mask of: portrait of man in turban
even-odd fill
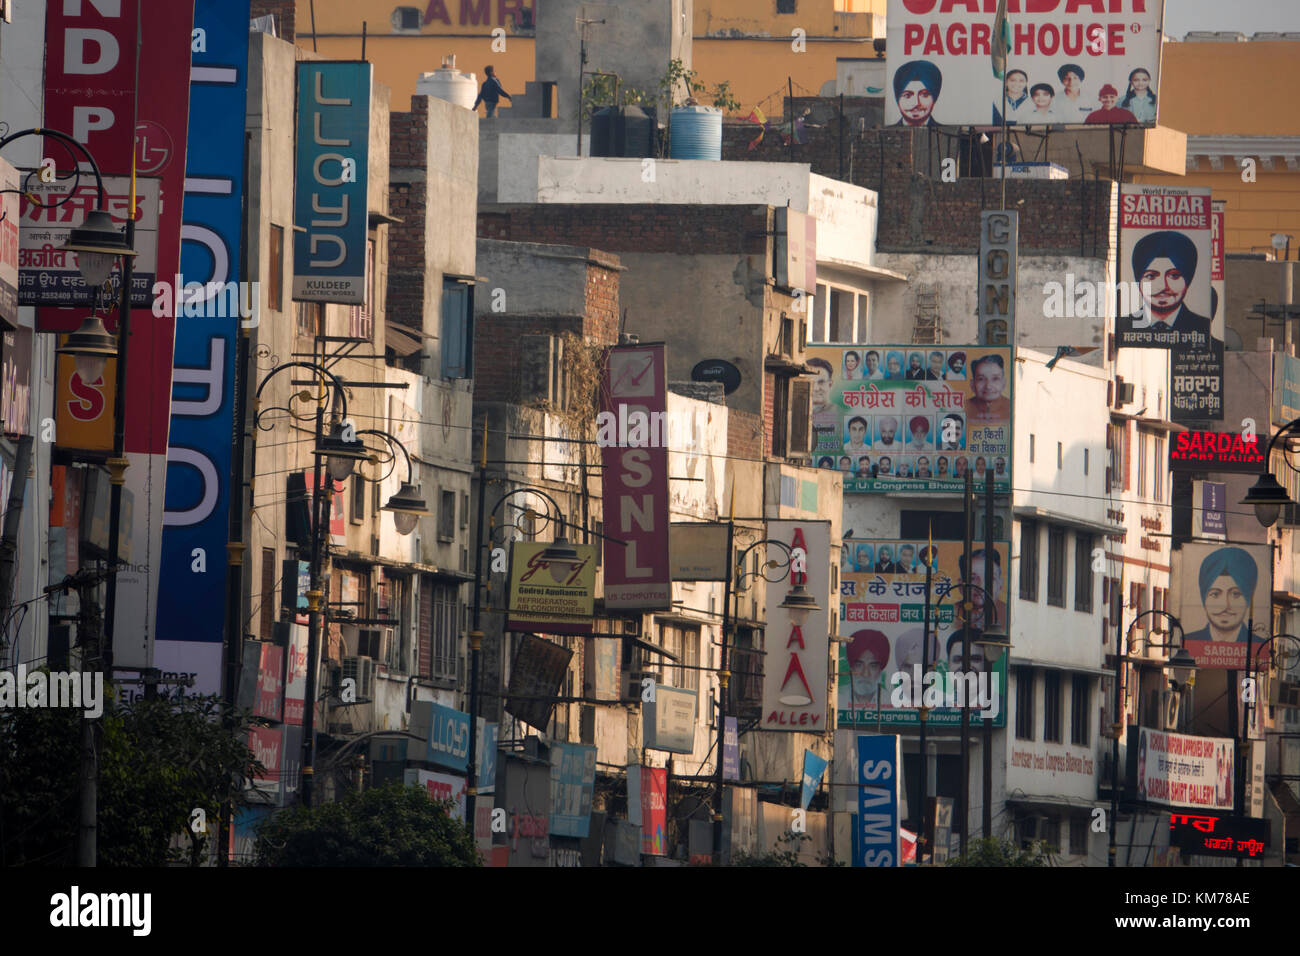
[[[1199,591],[1207,622],[1205,627],[1186,635],[1185,641],[1246,642],[1248,638],[1247,621],[1259,574],[1255,559],[1242,548],[1227,547],[1214,550],[1202,562],[1198,574]]]
[[[890,645],[887,637],[878,630],[859,630],[854,633],[847,645],[845,653],[850,677],[848,700],[841,700],[840,705],[842,709],[858,710],[876,707],[881,686],[881,676],[890,661]]]
[[[1120,334],[1136,330],[1192,332],[1199,333],[1195,344],[1208,345],[1210,330],[1210,320],[1187,307],[1185,299],[1196,273],[1199,262],[1195,244],[1187,235],[1174,231],[1160,231],[1145,236],[1135,244],[1132,255],[1133,276],[1138,283],[1144,303],[1144,309],[1117,321]]]
[[[931,113],[939,97],[942,85],[942,73],[935,64],[925,59],[906,62],[896,71],[893,81],[893,87],[901,118],[895,125],[900,126],[939,126]]]

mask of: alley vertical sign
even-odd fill
[[[601,416],[621,424],[613,441],[602,442],[603,498],[606,537],[604,543],[604,597],[606,609],[670,610],[672,597],[669,539],[666,351],[663,343],[610,348],[601,385]]]
[[[368,170],[372,77],[372,65],[366,62],[316,61],[298,63],[295,222],[305,229],[294,234],[293,300],[361,305],[365,304],[368,219]]]
[[[203,695],[220,691],[231,493],[232,434],[236,433],[234,418],[235,356],[244,297],[228,295],[243,277],[240,273],[244,154],[244,121],[247,79],[249,0],[196,0],[191,73],[189,143],[186,166],[180,273],[185,286],[172,291],[186,302],[176,326],[171,422],[165,495],[155,665],[166,671],[197,674],[193,692]],[[204,571],[195,571],[201,554]]]
[[[170,0],[88,3],[49,3],[46,7],[45,125],[65,131],[88,147],[104,175],[135,173],[159,180],[160,211],[157,238],[157,275],[167,277],[179,271],[193,29],[193,3]],[[132,567],[118,572],[113,651],[117,667],[152,667],[163,520],[162,477],[165,473],[170,415],[175,317],[172,307],[162,307],[140,316],[131,329],[128,372],[132,385],[125,390],[124,447],[128,464],[124,490],[135,503],[130,515],[123,509],[122,537],[131,542]],[[37,317],[41,328],[76,328],[84,311],[45,309]],[[62,164],[64,152],[47,144],[46,154]],[[112,420],[114,403],[109,395],[102,413]]]
[[[829,570],[830,526],[828,521],[769,521],[767,538],[782,542],[789,548],[789,571],[786,578],[766,584],[766,640],[761,729],[820,733],[827,729],[829,654]],[[806,610],[780,606],[793,589],[801,585],[816,599],[817,608]],[[768,545],[770,559],[780,562],[784,559],[775,545]]]

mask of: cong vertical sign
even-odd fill
[[[978,277],[979,290],[977,307],[978,325],[978,344],[983,345],[1008,345],[1015,324],[1018,233],[1018,211],[985,211],[981,213],[980,250]]]
[[[602,441],[603,493],[606,538],[604,545],[604,596],[606,609],[665,610],[671,608],[672,594],[669,538],[666,356],[663,343],[611,348],[608,354],[601,387],[601,416],[626,425],[609,430],[611,441]]]
[[[242,296],[239,292],[247,73],[249,0],[195,0],[195,31],[204,41],[192,47],[189,136],[182,229],[181,270],[171,294],[185,301],[177,321],[163,527],[155,665],[166,671],[196,673],[195,692],[201,694],[220,691],[224,611],[234,409],[234,369]],[[200,553],[206,569],[194,571]]]
[[[293,296],[294,300],[362,305],[365,300],[368,176],[372,67],[368,62],[302,62],[298,64],[295,223],[305,230],[294,234]]]
[[[790,550],[790,570],[786,578],[766,585],[766,608],[767,620],[761,729],[821,733],[827,726],[829,643],[829,568],[830,524],[824,521],[769,521],[767,537],[784,543]],[[816,601],[816,609],[802,610],[781,606],[793,589],[801,584]],[[769,558],[780,561],[786,557],[769,544]]]

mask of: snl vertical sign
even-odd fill
[[[368,176],[372,65],[365,62],[302,62],[298,64],[295,224],[303,229],[294,233],[293,300],[363,305],[365,300]]]
[[[788,546],[789,574],[783,579],[766,583],[766,607],[767,621],[761,729],[820,733],[826,730],[829,656],[829,571],[830,525],[825,521],[769,521],[767,537]],[[817,602],[817,608],[803,609],[782,606],[794,587],[803,586]],[[775,545],[768,545],[768,558],[780,562],[783,556]]]
[[[662,428],[658,431],[632,428],[602,447],[603,501],[605,520],[604,567],[605,606],[609,609],[665,610],[672,608],[671,571],[669,557],[668,452]],[[620,421],[661,422],[666,419],[667,401],[665,345],[661,343],[609,349],[601,387],[601,411]]]

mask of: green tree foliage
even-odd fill
[[[240,804],[245,782],[261,769],[246,745],[248,715],[227,713],[219,697],[141,700],[126,705],[106,701],[98,743],[98,865],[152,867],[183,862],[198,865],[215,836],[222,803]],[[71,865],[75,860],[79,802],[80,744],[84,716],[81,710],[57,708],[17,708],[0,711],[0,865]],[[195,810],[202,810],[208,827],[197,832],[191,827]],[[188,835],[186,850],[168,849],[175,835]]]
[[[357,794],[350,794],[340,802],[307,808],[295,807],[278,814],[259,829],[257,841],[257,865],[277,867],[318,866],[369,867],[412,866],[472,867],[481,865],[472,835],[464,824],[448,816],[446,803],[432,801],[423,789],[392,784]]]
[[[1042,841],[1033,841],[1026,847],[1022,848],[1012,841],[995,837],[973,841],[969,846],[966,858],[954,857],[947,860],[947,866],[958,867],[1044,867],[1052,865],[1055,849]]]

